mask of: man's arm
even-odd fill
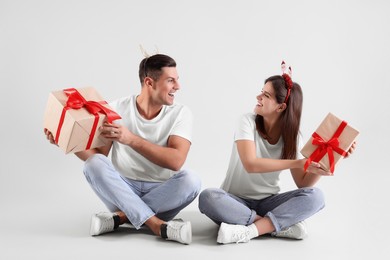
[[[150,161],[162,167],[170,169],[174,171],[180,170],[184,163],[187,157],[190,147],[191,143],[186,139],[179,136],[169,136],[167,147],[160,146],[150,142],[138,136],[134,136],[129,143],[129,146]]]
[[[102,154],[106,156],[108,156],[110,150],[112,146],[112,141],[108,141],[110,142],[106,145],[105,146],[92,149],[84,151],[76,152],[75,155],[80,159],[84,161],[85,161],[92,155],[98,153]]]
[[[122,125],[105,123],[101,129],[101,134],[106,138],[110,140],[119,142],[130,147],[150,161],[162,167],[177,171],[181,169],[187,157],[191,143],[190,141],[182,137],[174,135],[170,136],[167,143],[167,146],[161,146],[150,142],[134,134]]]
[[[106,146],[92,149],[84,151],[76,152],[75,155],[79,158],[84,161],[88,159],[91,155],[98,153],[104,154],[104,155],[108,156],[110,150],[112,145],[112,141],[109,141],[109,142]],[[44,129],[44,132],[47,138],[51,144],[55,144],[54,136],[52,134],[48,129]]]

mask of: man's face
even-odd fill
[[[177,72],[176,67],[162,67],[162,73],[158,80],[153,82],[152,89],[153,87],[153,100],[157,103],[164,105],[173,105],[176,91],[180,89],[180,85],[178,81],[179,77]]]

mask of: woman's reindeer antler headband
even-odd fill
[[[288,69],[287,74],[286,71],[286,66],[284,61],[282,61],[281,66],[282,72],[282,76],[285,81],[287,90],[287,95],[286,95],[284,103],[287,103],[289,97],[291,92],[291,90],[293,86],[292,78],[292,74],[291,65]]]

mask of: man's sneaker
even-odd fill
[[[167,228],[166,231],[167,240],[171,240],[179,242],[185,244],[190,244],[192,241],[192,234],[191,223],[188,221],[185,222],[181,220],[175,220],[177,219],[169,221],[166,223]]]
[[[95,236],[106,233],[114,231],[115,223],[114,218],[115,214],[107,212],[103,212],[95,214],[94,214],[91,219],[90,234],[91,236]]]
[[[279,237],[286,238],[296,239],[300,240],[305,238],[307,235],[306,223],[303,221],[302,221],[278,232],[272,232],[271,235],[275,237]]]
[[[222,223],[221,224],[218,232],[217,243],[223,244],[234,243],[241,243],[250,241],[250,231],[248,227],[243,225],[238,225]]]

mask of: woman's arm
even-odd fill
[[[283,170],[288,169],[292,169],[296,168],[303,169],[306,159],[294,160],[275,159],[261,158],[256,158],[256,153],[255,142],[248,140],[237,140],[236,142],[239,155],[242,163],[245,169],[249,173],[264,173]]]
[[[307,169],[307,171],[304,171],[303,168],[299,169],[298,168],[290,170],[294,181],[298,188],[307,187],[311,187],[315,185],[319,180],[322,176],[330,176],[333,174],[330,172],[324,171],[324,170],[320,168],[320,164],[315,162],[312,162]]]
[[[304,168],[297,169],[299,168],[291,169],[291,173],[294,180],[298,188],[305,187],[309,187],[313,186],[318,182],[322,175],[323,176],[329,176],[334,175],[330,172],[324,171],[324,170],[320,168],[320,164],[315,162],[312,162],[308,167],[306,172],[302,169]],[[346,156],[343,158],[348,158],[354,151],[356,148],[356,142],[353,142],[353,143],[347,152]]]

